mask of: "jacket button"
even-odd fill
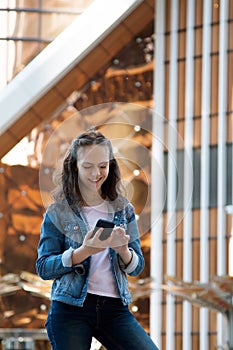
[[[78,230],[78,226],[76,224],[74,227],[74,230]]]

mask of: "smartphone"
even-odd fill
[[[107,220],[101,219],[100,218],[97,222],[95,227],[93,231],[92,238],[99,228],[104,228],[104,229],[99,237],[100,240],[106,240],[110,236],[113,229],[115,225],[113,222]]]

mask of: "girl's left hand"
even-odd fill
[[[128,244],[130,237],[131,236],[127,235],[125,229],[121,226],[115,226],[112,231],[111,235],[107,240],[110,247],[114,249],[116,252],[120,253],[120,252],[125,250],[128,248]]]

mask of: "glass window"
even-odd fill
[[[14,1],[8,0],[0,3],[0,58],[1,56],[0,73],[1,78],[0,86],[0,90],[29,62],[47,45],[83,12],[94,0],[34,0]]]
[[[209,207],[213,208],[217,207],[218,203],[218,150],[217,146],[210,146],[210,166],[209,199]],[[200,208],[201,182],[201,148],[193,149],[193,196],[192,201],[194,210]],[[233,200],[233,147],[232,143],[227,145],[226,170],[226,205],[231,205]],[[177,210],[183,210],[184,183],[183,171],[184,169],[184,151],[180,149],[177,153]],[[168,156],[165,152],[164,166],[164,170],[166,178],[166,184],[167,186],[168,172]],[[167,210],[167,199],[166,197],[165,210]]]

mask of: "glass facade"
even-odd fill
[[[74,20],[75,20],[93,0],[86,0],[84,1],[78,0],[9,0],[2,0],[0,3],[0,54],[1,58],[0,67],[0,73],[1,77],[0,90],[21,70],[60,33]]]

